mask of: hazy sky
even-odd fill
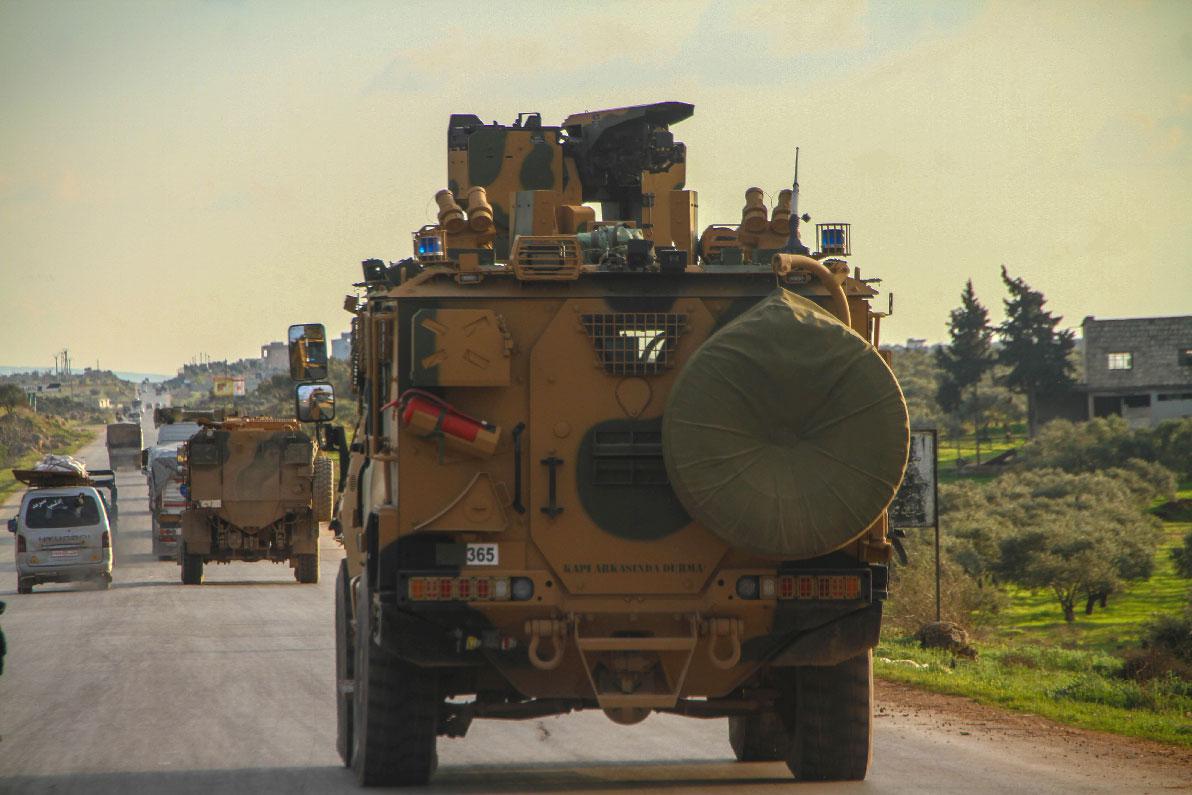
[[[575,111],[664,100],[692,101],[697,114],[673,130],[689,146],[688,187],[699,191],[701,224],[738,221],[745,188],[757,184],[773,194],[790,182],[794,145],[801,146],[802,208],[819,221],[851,221],[855,264],[896,293],[896,314],[884,326],[885,339],[944,338],[947,316],[969,276],[996,319],[1001,317],[1000,263],[1044,292],[1069,326],[1084,318],[1190,313],[1192,303],[1192,2],[956,2],[574,3],[215,2],[63,3],[0,1],[0,364],[51,365],[54,351],[69,346],[76,364],[167,373],[200,351],[217,359],[253,356],[292,321],[322,321],[336,334],[347,326],[341,303],[364,258],[409,256],[411,230],[432,219],[433,194],[446,183],[445,131],[449,112],[509,121],[520,111],[541,111],[549,124]]]

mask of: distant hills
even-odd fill
[[[123,380],[138,383],[146,379],[152,382],[161,382],[174,378],[174,374],[145,373],[121,371],[114,371],[116,376]],[[52,368],[42,366],[6,366],[0,365],[0,375],[7,375],[36,372],[45,372]]]

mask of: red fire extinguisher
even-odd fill
[[[494,453],[500,436],[500,427],[460,412],[440,397],[422,390],[411,389],[402,393],[397,399],[383,408],[396,408],[401,426],[424,438],[437,438],[448,447],[479,457],[489,456]]]

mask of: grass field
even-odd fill
[[[1170,678],[1141,683],[1123,678],[1121,652],[1138,646],[1144,623],[1157,614],[1178,614],[1188,603],[1192,581],[1176,576],[1170,552],[1192,528],[1192,515],[1164,522],[1165,539],[1156,553],[1154,574],[1149,580],[1133,583],[1120,593],[1111,595],[1106,608],[1096,607],[1088,617],[1080,604],[1075,622],[1067,624],[1052,593],[1009,588],[1009,604],[984,627],[975,645],[981,653],[976,661],[953,660],[949,653],[919,649],[915,641],[886,637],[875,653],[875,673],[881,677],[941,692],[967,696],[987,704],[1034,713],[1075,726],[1192,746],[1192,682]],[[1192,499],[1192,483],[1182,483],[1178,498]]]
[[[875,674],[885,679],[918,686],[934,691],[966,696],[988,705],[1037,714],[1057,721],[1086,728],[1183,745],[1192,745],[1192,683],[1172,678],[1142,684],[1119,677],[1122,661],[1111,654],[1089,650],[1068,650],[1025,641],[1012,646],[980,644],[981,654],[975,661],[957,659],[954,664],[950,654],[933,650],[922,650],[912,641],[884,641],[875,651]]]
[[[99,427],[78,425],[65,428],[55,437],[54,454],[73,454],[93,440],[99,431]],[[13,461],[5,462],[0,471],[0,501],[4,500],[9,494],[23,487],[13,476],[12,469],[29,468],[43,457],[45,453],[31,452]]]
[[[975,436],[969,435],[956,440],[940,438],[938,454],[938,475],[941,483],[953,482],[961,479],[985,482],[997,476],[995,471],[976,475],[962,475],[957,466],[957,458],[967,463],[976,463],[977,448]],[[1008,442],[1004,436],[995,436],[991,439],[982,442],[980,448],[980,460],[984,462],[1005,451],[1021,446],[1026,440],[1024,436],[1012,436]]]

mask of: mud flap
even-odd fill
[[[182,513],[182,538],[189,553],[206,556],[211,554],[212,538],[212,533],[205,514],[192,510],[188,510]]]
[[[863,654],[877,645],[880,631],[882,608],[881,603],[874,603],[860,610],[849,613],[833,621],[798,635],[769,660],[769,665],[776,667],[807,666],[833,666]]]

